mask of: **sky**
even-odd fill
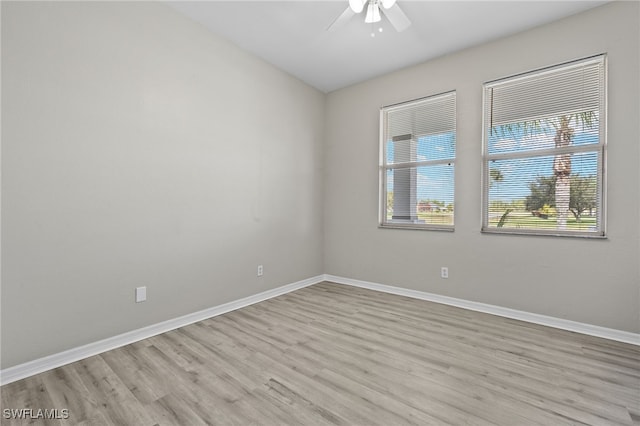
[[[499,170],[503,177],[502,182],[496,182],[491,185],[489,193],[489,201],[510,201],[524,198],[530,194],[529,183],[534,182],[538,176],[553,177],[553,168],[554,156],[537,156],[524,158],[489,161],[489,168]],[[503,135],[498,131],[488,137],[488,154],[516,153],[531,150],[555,148],[555,129],[547,128],[526,136],[521,132],[515,132],[507,136]],[[598,164],[598,127],[590,129],[577,128],[572,141],[573,146],[593,145],[595,151],[573,154],[571,158],[571,173],[583,176],[597,176]]]
[[[492,184],[489,191],[489,201],[509,201],[523,199],[530,193],[529,184],[535,181],[538,176],[552,176],[554,156],[539,156],[516,159],[508,159],[489,161],[489,168],[495,168],[501,172],[504,180]],[[509,131],[496,131],[487,136],[487,150],[489,155],[511,153],[518,153],[527,151],[554,148],[555,129],[548,126],[526,134],[521,130]],[[454,198],[454,164],[442,164],[417,167],[418,201],[425,199],[439,200],[447,204],[452,203]],[[587,176],[597,175],[599,130],[596,123],[592,128],[577,127],[572,141],[573,145],[593,145],[594,150],[572,155],[572,173]],[[414,160],[421,161],[455,159],[456,141],[455,132],[441,134],[429,135],[419,138],[416,145]],[[388,141],[386,147],[386,163],[409,161],[411,157],[409,141]],[[387,170],[387,191],[393,191],[394,175],[392,170]]]
[[[446,204],[454,203],[454,163],[449,164],[441,164],[419,167],[417,169],[418,194],[417,201],[429,199],[442,201]],[[416,157],[417,161],[455,159],[456,140],[455,133],[445,133],[419,138],[416,145]],[[394,164],[394,158],[397,152],[400,159],[409,158],[409,141],[394,142],[390,141],[387,144],[387,164]],[[393,191],[394,177],[392,171],[387,171],[387,191]]]

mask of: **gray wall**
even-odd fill
[[[561,21],[435,60],[332,93],[327,98],[325,177],[325,273],[424,291],[633,332],[640,332],[639,209],[640,178],[639,127],[639,4],[635,2],[616,2]],[[608,157],[608,240],[599,240],[481,234],[481,188],[482,82],[604,52],[609,54]],[[456,229],[454,233],[384,229],[377,229],[378,195],[378,111],[381,106],[447,91],[457,89],[458,121],[456,173]],[[450,279],[439,278],[439,266],[449,266]]]
[[[2,368],[250,295],[322,273],[324,95],[215,36],[163,4],[146,2],[11,3],[2,1]],[[134,304],[134,287],[148,287],[148,302]],[[256,265],[264,263],[265,277],[256,278]]]
[[[326,273],[436,293],[629,331],[639,332],[640,177],[638,4],[618,2],[550,25],[397,72],[326,96],[242,51],[159,3],[18,3],[2,2],[2,364],[3,368],[316,275]],[[602,52],[609,53],[609,236],[606,240],[480,235],[481,82]],[[454,89],[458,91],[458,156],[456,166],[456,233],[377,229],[379,106]],[[133,287],[147,285],[150,299],[141,305],[133,303]],[[438,279],[440,265],[450,267],[450,279]],[[264,263],[266,276],[257,279],[254,268]]]

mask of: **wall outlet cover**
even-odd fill
[[[137,287],[135,290],[135,299],[136,303],[145,302],[147,297],[146,286],[142,286],[144,287]]]

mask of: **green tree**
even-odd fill
[[[528,211],[533,211],[540,210],[545,205],[555,206],[555,198],[556,176],[539,176],[536,181],[529,184],[530,193],[525,200],[525,209]]]
[[[493,186],[494,183],[498,184],[504,180],[504,176],[500,170],[496,168],[491,168],[489,171],[490,182],[490,186]]]
[[[582,177],[574,174],[571,179],[570,196],[570,210],[574,216],[577,222],[581,221],[582,213],[587,210],[592,211],[597,206],[597,180],[595,176]]]
[[[569,177],[570,198],[569,199],[569,210],[573,215],[578,223],[581,221],[581,217],[584,212],[596,208],[597,202],[597,180],[596,176],[582,176],[574,174]],[[556,203],[557,201],[557,176],[541,176],[529,185],[531,193],[525,198],[525,210],[532,211],[542,210],[544,206],[554,207],[559,215]]]

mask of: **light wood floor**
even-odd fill
[[[70,417],[68,421],[54,420],[48,424],[189,425],[210,424],[265,425],[430,425],[451,424],[496,425],[640,424],[640,347],[629,345],[418,300],[329,283],[322,283],[3,386],[1,390],[3,408],[68,408]],[[3,419],[1,424],[21,424]]]

